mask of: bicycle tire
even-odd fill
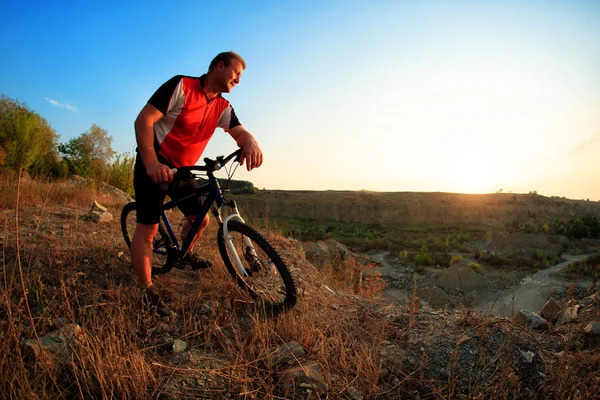
[[[245,278],[241,276],[234,266],[225,242],[222,225],[219,229],[217,240],[220,254],[228,271],[240,288],[247,291],[255,301],[261,303],[267,311],[275,313],[291,308],[297,303],[297,293],[295,284],[287,266],[281,257],[269,242],[257,231],[245,224],[238,221],[228,221],[228,229],[235,242],[236,252],[243,259],[244,267],[251,275]],[[252,263],[248,256],[244,255],[244,249],[242,241],[242,234],[252,241],[259,259]],[[271,295],[275,293],[280,295],[276,297]],[[273,265],[276,269],[277,273],[273,269]],[[270,291],[268,295],[265,290]]]
[[[173,248],[171,239],[162,220],[160,220],[158,232],[153,241],[153,258],[152,275],[163,274],[170,271],[177,260],[178,257],[176,249]],[[128,248],[131,248],[131,239],[135,230],[137,206],[137,202],[131,202],[123,207],[121,214],[121,230]]]

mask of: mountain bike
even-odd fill
[[[240,214],[235,200],[227,200],[224,196],[228,189],[229,183],[240,161],[241,148],[226,157],[220,156],[215,159],[204,158],[205,166],[195,166],[173,169],[174,177],[172,184],[191,174],[196,180],[204,183],[196,189],[195,193],[177,200],[169,200],[164,203],[161,212],[158,232],[152,242],[154,261],[152,271],[153,275],[167,274],[174,267],[183,270],[189,263],[187,254],[199,228],[206,215],[211,211],[219,225],[216,241],[219,251],[227,270],[238,285],[249,293],[254,300],[270,311],[277,312],[294,307],[297,300],[297,293],[294,281],[285,262],[269,241],[256,230],[246,224]],[[183,242],[179,243],[173,227],[168,218],[167,211],[173,209],[179,203],[194,196],[205,196],[201,208]],[[121,215],[121,229],[128,247],[131,247],[131,239],[135,230],[137,205],[135,201],[124,206]],[[225,167],[228,179],[223,187],[213,173]],[[236,166],[227,169],[226,165],[233,159]],[[231,212],[224,217],[227,206]]]

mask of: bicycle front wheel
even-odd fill
[[[153,254],[153,263],[152,272],[154,275],[164,273],[171,269],[173,261],[174,255],[169,256],[173,251],[171,244],[172,242],[165,228],[161,222],[157,233],[152,242]],[[137,202],[131,202],[124,206],[121,215],[121,229],[126,243],[129,249],[131,246],[131,242],[136,228]]]
[[[267,240],[259,233],[250,227],[238,221],[228,221],[229,239],[224,238],[223,226],[220,227],[217,238],[219,251],[227,269],[240,287],[250,293],[254,300],[262,304],[267,310],[275,313],[292,307],[296,304],[297,296],[295,284],[285,263],[277,252]],[[230,244],[231,248],[227,246],[226,239]],[[236,260],[236,254],[239,263]]]

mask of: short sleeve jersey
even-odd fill
[[[205,75],[198,77],[193,77],[178,75],[163,84],[147,102],[163,113],[164,117],[154,124],[154,132],[159,153],[174,167],[179,167],[196,165],[214,132],[218,126],[226,131],[241,125],[230,103],[220,95],[209,101],[204,91],[204,85]]]

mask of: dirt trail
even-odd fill
[[[517,277],[520,272],[514,271],[514,284],[503,290],[495,290],[490,288],[490,282],[502,275],[491,273],[481,277],[477,280],[470,279],[466,276],[462,276],[463,284],[470,284],[469,291],[483,295],[482,300],[476,303],[475,309],[479,311],[497,316],[509,317],[521,309],[537,312],[542,308],[549,298],[566,289],[572,282],[558,278],[558,273],[567,267],[572,262],[587,257],[583,255],[574,256],[563,255],[566,261],[535,273],[527,275],[518,283]],[[413,269],[408,266],[394,264],[387,260],[388,252],[369,253],[370,260],[382,266],[365,272],[369,274],[378,271],[390,285],[383,291],[385,297],[402,305],[407,305],[413,278]],[[452,293],[452,284],[447,281],[454,276],[450,270],[445,270],[436,277],[433,275],[419,278],[419,287],[436,286],[433,293],[427,292],[421,293],[421,300],[436,303],[435,298],[441,296],[448,299],[456,297],[456,293]],[[579,287],[587,287],[591,281],[587,280],[580,280],[573,283]],[[509,283],[510,279],[504,282]]]
[[[476,310],[498,316],[511,316],[522,308],[530,311],[539,312],[546,302],[551,297],[560,289],[571,284],[571,282],[556,277],[557,273],[569,266],[571,262],[585,258],[585,256],[573,256],[563,255],[566,261],[538,272],[534,274],[526,276],[519,285],[489,296],[476,307]],[[592,282],[588,280],[581,280],[573,282],[576,286],[585,287]]]

